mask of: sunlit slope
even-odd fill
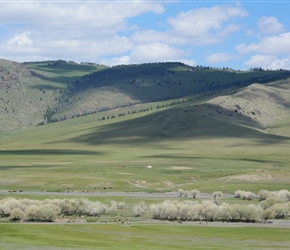
[[[24,130],[0,132],[0,188],[5,189],[23,189],[64,190],[68,188],[78,190],[91,190],[109,188],[116,191],[162,191],[175,190],[181,187],[185,189],[196,188],[206,191],[222,190],[228,192],[232,192],[238,189],[257,190],[264,188],[270,190],[286,188],[290,180],[289,163],[289,117],[284,118],[274,123],[266,129],[261,128],[259,121],[250,118],[245,114],[232,115],[231,120],[226,119],[229,112],[238,113],[217,105],[213,99],[204,101],[190,101],[170,106],[163,102],[144,104],[100,113]],[[252,91],[255,85],[234,94],[242,96],[245,91]],[[258,91],[258,95],[252,99],[257,102],[262,91]],[[271,84],[270,88],[279,88],[278,85]],[[154,167],[150,170],[146,169],[147,164]],[[259,111],[265,113],[267,109]],[[143,110],[142,112],[131,112],[134,111]],[[239,100],[240,106],[243,101]],[[121,113],[126,115],[117,116]]]
[[[59,94],[54,90],[58,88],[57,83],[48,81],[41,79],[23,65],[18,63],[5,60],[0,60],[0,130],[7,130],[23,128],[24,127],[35,126],[43,120],[43,115],[48,106],[53,106],[55,102],[55,99]],[[44,86],[52,86],[49,89]]]
[[[0,59],[0,130],[11,130],[34,126],[44,122],[45,120],[44,115],[48,109],[54,107],[60,97],[63,90],[67,88],[67,84],[75,80],[84,75],[97,70],[97,66],[89,65],[81,65],[70,63],[57,63],[60,61],[56,61],[37,63],[30,63],[22,64],[7,60]]]
[[[290,74],[286,71],[247,71],[243,72],[226,69],[215,69],[207,67],[193,67],[180,63],[155,63],[135,65],[125,65],[108,68],[85,76],[71,84],[55,108],[56,113],[53,118],[60,119],[65,119],[82,115],[98,112],[105,110],[123,107],[141,103],[145,103],[184,97],[189,96],[196,98],[225,94],[256,82],[264,83],[276,79],[280,79]]]
[[[277,142],[287,139],[287,134],[280,136],[277,124],[271,131],[269,126],[268,131],[261,128],[261,123],[245,114],[240,114],[234,110],[228,109],[217,104],[215,104],[216,100],[221,100],[221,98],[230,99],[230,96],[226,96],[199,103],[191,102],[186,104],[182,104],[156,109],[153,103],[134,106],[126,108],[108,111],[47,125],[32,129],[3,133],[3,138],[7,137],[6,142],[12,143],[12,147],[17,145],[21,148],[21,140],[16,138],[27,138],[31,146],[35,143],[36,146],[50,147],[50,145],[79,145],[79,147],[94,145],[108,145],[113,144],[128,145],[152,143],[161,144],[164,142],[202,139],[202,140],[222,138],[250,138],[262,141],[272,140]],[[288,121],[284,116],[288,117],[285,109],[282,118],[272,116],[271,119],[278,120],[282,123]],[[260,110],[260,114],[268,110],[266,105],[265,110]],[[258,102],[258,98],[255,98],[254,104]],[[144,112],[136,112],[141,109]],[[124,116],[118,116],[118,114],[124,114]],[[231,104],[235,105],[231,99]]]
[[[237,189],[258,190],[262,188],[271,189],[284,188],[289,182],[290,175],[288,166],[290,162],[289,155],[289,146],[290,141],[288,137],[269,134],[239,125],[230,124],[207,117],[201,117],[199,105],[195,104],[187,107],[175,107],[150,111],[107,120],[99,120],[104,113],[92,115],[34,128],[16,131],[1,132],[0,147],[0,188],[5,189],[60,190],[72,189],[77,190],[113,189],[111,191],[160,191],[196,188],[205,191],[222,190],[228,192],[232,192]],[[146,169],[147,164],[154,167],[150,170]]]
[[[274,124],[290,117],[290,80],[289,78],[267,84],[253,84],[243,89],[232,95],[222,96],[212,99],[209,103],[216,106],[215,112],[210,112],[210,115],[216,119],[225,121],[234,124],[242,124],[256,128],[267,129],[267,128],[271,129]]]

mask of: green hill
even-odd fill
[[[62,92],[66,89],[68,84],[77,79],[81,76],[97,70],[99,68],[103,68],[103,66],[95,65],[69,63],[62,61],[37,62],[21,64],[19,63],[6,60],[0,60],[0,130],[11,130],[34,126],[41,123],[44,123],[44,115],[50,107],[54,107],[60,97]]]
[[[174,99],[179,98],[180,102],[190,99],[195,100],[228,94],[255,83],[263,84],[276,80],[288,78],[290,71],[266,71],[262,70],[248,71],[236,71],[229,69],[215,69],[201,66],[193,67],[177,62],[163,63],[155,63],[135,65],[125,65],[113,67],[90,63],[81,63],[69,62],[61,60],[53,61],[18,63],[0,59],[0,129],[5,130],[10,130],[34,126],[52,122],[95,113],[107,110],[112,110],[123,107],[129,107],[133,105]]]
[[[13,131],[0,131],[0,143],[1,169],[0,185],[2,189],[63,190],[70,189],[79,190],[112,189],[112,191],[165,191],[176,190],[181,187],[186,189],[195,188],[206,191],[220,190],[230,192],[240,189],[252,190],[285,188],[290,178],[289,167],[289,116],[272,125],[265,130],[261,129],[257,121],[250,121],[246,114],[240,114],[236,121],[232,120],[221,119],[222,113],[226,119],[228,110],[213,103],[214,98],[207,100],[189,100],[185,102],[178,102],[174,105],[169,105],[173,100],[154,103],[140,104],[115,110],[111,110],[29,129]],[[234,94],[241,95],[244,91],[251,90],[253,85]],[[153,166],[152,170],[146,170],[147,165]]]
[[[257,82],[262,83],[269,82],[277,79],[281,79],[290,75],[289,71],[253,71],[243,72],[226,69],[214,69],[207,67],[193,67],[180,63],[150,63],[152,64],[130,65],[117,66],[89,74],[74,82],[70,85],[54,109],[55,113],[54,118],[60,120],[82,115],[95,113],[100,111],[128,106],[140,103],[153,102],[191,96],[196,99],[208,96],[219,95],[235,91],[240,88]]]

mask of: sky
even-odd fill
[[[156,62],[178,61],[193,66],[199,65],[215,67],[226,67],[243,70],[258,67],[266,69],[290,69],[290,1],[250,0],[233,1],[155,0],[60,0],[0,0],[0,58],[19,62],[53,60],[59,59],[78,62],[91,62],[110,66],[124,64],[134,64]]]

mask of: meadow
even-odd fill
[[[266,228],[245,226],[237,225],[233,227],[227,227],[193,224],[184,224],[180,225],[163,223],[156,223],[147,225],[134,225],[90,224],[7,224],[0,224],[1,236],[0,249],[101,249],[186,249],[288,249],[290,245],[289,237],[289,229],[277,228]]]
[[[161,109],[153,109],[146,112],[135,113],[128,115],[128,111],[132,111],[134,107],[119,109],[73,119],[40,127],[13,131],[0,131],[0,169],[1,173],[0,182],[1,189],[63,191],[67,189],[82,190],[110,189],[114,191],[136,191],[157,192],[174,191],[179,188],[190,189],[198,189],[205,192],[220,190],[226,193],[233,193],[236,189],[249,190],[256,192],[261,189],[276,190],[287,188],[290,178],[288,146],[289,142],[287,135],[288,122],[272,127],[276,134],[266,133],[248,128],[210,120],[206,119],[190,118],[188,124],[179,122],[183,116],[187,116],[183,108],[179,109],[178,105]],[[149,108],[151,104],[138,105],[135,109]],[[102,120],[102,117],[111,117],[113,113],[116,118]],[[125,113],[125,116],[118,117],[118,113]],[[276,135],[283,130],[284,136]],[[148,164],[153,168],[147,169]]]
[[[188,110],[198,104],[193,101],[186,104],[180,104],[157,109],[156,105],[161,106],[167,102],[142,104],[121,109],[103,112],[34,128],[0,132],[0,189],[19,192],[2,194],[0,198],[15,197],[25,197],[25,191],[62,192],[84,192],[93,194],[99,192],[124,192],[124,195],[110,198],[133,203],[141,200],[137,198],[128,198],[125,192],[139,192],[154,193],[175,192],[180,188],[188,190],[197,189],[206,193],[217,191],[231,194],[238,189],[257,192],[263,188],[272,191],[289,188],[290,173],[289,140],[289,124],[287,119],[275,124],[265,132],[242,126],[233,125],[200,117],[195,113],[188,119]],[[0,249],[159,249],[289,249],[289,227],[272,226],[259,224],[233,223],[210,223],[186,222],[181,224],[173,222],[168,223],[148,218],[128,225],[123,225],[101,221],[60,222],[56,223],[24,223],[5,221],[0,221]],[[29,195],[29,198],[44,199],[48,195]],[[105,200],[109,198],[90,196],[94,200]],[[154,203],[155,199],[150,198],[146,203]],[[131,112],[134,110],[146,110],[146,112]]]

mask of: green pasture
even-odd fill
[[[47,60],[47,62],[32,63],[27,63],[24,65],[31,69],[42,74],[45,79],[49,81],[68,84],[75,80],[79,79],[81,77],[86,74],[89,74],[96,71],[106,68],[106,66],[101,65],[83,64],[79,64],[71,62],[59,63],[56,62],[58,61],[50,62],[50,64]]]
[[[188,189],[198,189],[203,192],[221,191],[230,192],[240,189],[257,192],[261,189],[274,190],[289,188],[290,174],[290,158],[289,154],[288,123],[281,123],[274,127],[275,134],[267,133],[244,127],[226,124],[221,122],[192,118],[183,124],[181,120],[186,113],[174,106],[162,109],[156,109],[134,114],[128,114],[128,108],[105,112],[34,128],[12,131],[0,131],[0,189],[63,191],[68,189],[79,190],[145,191],[152,192],[175,191],[179,188]],[[126,112],[125,116],[102,120],[101,118],[109,116],[114,112]],[[152,165],[151,170],[145,167]],[[142,108],[142,104],[134,108]],[[279,131],[284,132],[279,136]]]
[[[241,227],[240,225],[230,227],[214,226],[207,224],[200,225],[196,223],[183,224],[181,225],[173,223],[168,224],[156,222],[152,224],[121,225],[111,224],[49,224],[0,224],[0,249],[87,249],[172,249],[288,249],[290,246],[289,234],[290,228],[266,228],[246,226]]]

